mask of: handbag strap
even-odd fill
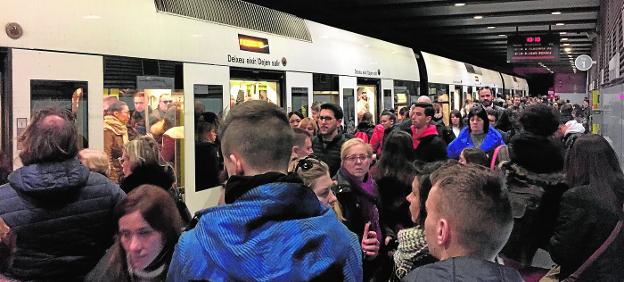
[[[499,153],[502,147],[506,145],[500,145],[496,147],[492,155],[490,167],[490,168],[493,172],[496,166],[496,161]]]
[[[595,252],[578,268],[575,272],[561,282],[571,282],[576,281],[581,274],[603,253],[616,238],[619,234],[622,228],[623,220],[620,219],[614,228],[609,236]]]

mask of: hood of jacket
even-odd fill
[[[39,198],[61,196],[58,194],[63,194],[70,193],[85,185],[88,179],[90,172],[86,167],[81,164],[79,160],[74,158],[65,161],[33,164],[19,168],[9,175],[8,179],[11,186],[17,191],[32,197]]]
[[[512,179],[521,183],[530,185],[534,185],[540,187],[551,187],[559,185],[565,185],[565,173],[562,171],[547,173],[537,173],[530,171],[523,167],[515,163],[511,162],[506,162],[502,164],[502,168],[505,170],[508,179]]]
[[[164,167],[156,164],[151,165],[145,165],[139,166],[133,169],[132,173],[123,179],[120,184],[120,188],[125,192],[128,193],[135,188],[144,184],[149,184],[158,186],[166,190],[170,189],[175,181],[175,176],[173,171],[169,166]]]
[[[347,261],[346,257],[361,255],[357,238],[340,223],[331,209],[321,205],[312,190],[298,183],[275,182],[258,186],[243,193],[231,204],[205,210],[202,214],[199,223],[192,231],[201,249],[194,252],[209,266],[207,271],[214,273],[202,277],[228,276],[228,280],[239,281],[307,281],[316,278],[321,274],[342,275],[342,267],[335,263]],[[234,261],[238,267],[230,267]],[[323,259],[319,260],[319,254],[323,254]]]
[[[550,138],[537,135],[525,132],[523,132],[514,136],[510,142],[509,150],[511,161],[530,171],[537,173],[552,173],[562,171],[564,164],[563,145],[554,141]]]
[[[573,120],[568,121],[566,124],[567,128],[564,135],[566,135],[574,133],[584,133],[585,131],[585,130],[584,126],[580,123],[573,119]]]

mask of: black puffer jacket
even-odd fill
[[[519,262],[524,266],[530,265],[537,248],[546,248],[548,240],[552,234],[561,196],[567,188],[563,172],[547,173],[534,173],[512,162],[502,164],[502,169],[505,174],[514,220],[513,230],[507,243],[501,252],[505,256]]]
[[[17,250],[12,268],[9,269],[8,275],[21,280],[70,281],[81,281],[86,273],[93,268],[113,241],[113,236],[115,232],[112,211],[115,205],[125,197],[125,193],[115,184],[100,174],[91,172],[76,159],[55,163],[45,163],[29,165],[18,169],[9,175],[9,183],[0,187],[0,215],[17,235]]]
[[[415,269],[400,281],[410,282],[411,281],[489,281],[487,282],[503,281],[507,282],[524,281],[519,273],[514,269],[488,261],[470,257],[455,257],[446,260],[422,266]]]
[[[315,136],[312,141],[313,145],[313,154],[317,156],[321,160],[327,164],[330,170],[330,176],[334,176],[337,172],[340,167],[341,163],[341,159],[340,154],[342,144],[349,139],[354,137],[349,134],[339,134],[331,141],[325,142],[320,135]]]
[[[560,279],[562,280],[574,272],[608,237],[622,214],[620,210],[604,203],[589,186],[579,186],[571,189],[564,194],[561,201],[561,208],[555,227],[554,234],[550,241],[550,253],[554,261],[561,265]],[[598,259],[581,275],[577,281],[624,281],[624,256],[624,231],[620,231],[616,239]]]

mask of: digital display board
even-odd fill
[[[269,54],[269,46],[268,39],[238,34],[239,44],[240,50],[253,52]]]
[[[511,63],[524,63],[552,61],[558,61],[560,56],[559,55],[560,50],[559,46],[560,42],[560,38],[558,34],[536,34],[532,35],[514,35],[508,37],[507,54],[507,61]]]

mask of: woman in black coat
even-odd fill
[[[602,137],[598,135],[586,135],[578,138],[569,152],[566,162],[567,172],[567,181],[572,188],[564,193],[561,201],[559,214],[555,225],[554,234],[550,240],[550,251],[552,259],[562,267],[559,279],[563,280],[574,272],[600,247],[610,234],[617,222],[623,218],[624,186],[624,177],[616,155],[608,142]],[[624,256],[624,232],[620,232],[616,239],[596,261],[580,275],[578,281],[624,281]]]
[[[120,184],[121,189],[128,193],[138,186],[145,184],[150,184],[158,186],[169,192],[175,200],[184,223],[189,223],[191,216],[183,201],[180,192],[174,184],[176,179],[174,170],[168,163],[164,162],[160,156],[158,145],[152,137],[146,136],[142,136],[134,140],[130,141],[124,145],[123,153],[120,161],[121,163],[124,176]]]

